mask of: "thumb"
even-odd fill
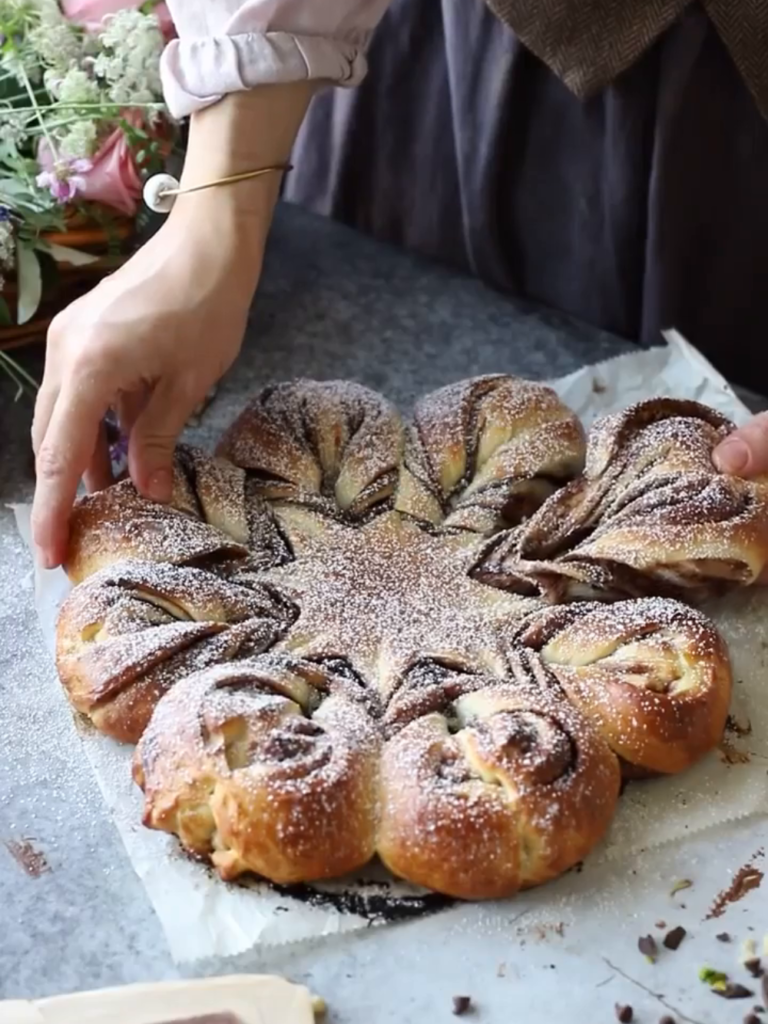
[[[764,412],[755,416],[742,427],[730,434],[714,451],[713,460],[716,468],[722,472],[740,476],[751,477],[768,472],[768,413]]]
[[[173,457],[176,443],[195,404],[194,400],[180,393],[177,387],[165,386],[161,383],[156,386],[144,408],[136,420],[129,437],[128,465],[131,478],[138,491],[143,495],[155,501],[166,503],[171,500],[173,489]]]

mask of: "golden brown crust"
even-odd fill
[[[113,564],[131,559],[184,565],[233,562],[262,567],[278,564],[287,557],[287,550],[273,517],[262,501],[248,493],[244,472],[222,459],[214,458],[197,449],[180,446],[175,453],[173,498],[169,505],[161,505],[141,497],[128,479],[106,489],[84,497],[76,502],[71,518],[69,548],[65,568],[72,583],[78,583],[94,573]]]
[[[712,463],[712,451],[733,427],[722,415],[695,402],[656,398],[598,421],[589,436],[585,474],[550,498],[526,523],[502,540],[478,569],[478,576],[491,584],[541,592],[553,602],[653,595],[679,596],[698,601],[757,580],[768,561],[768,478],[749,481],[717,473]]]
[[[261,496],[277,502],[297,502],[332,515],[338,511],[354,519],[365,515],[380,506],[388,506],[396,485],[403,444],[402,427],[397,411],[381,396],[353,382],[321,382],[302,380],[265,387],[225,432],[216,452],[248,472]]]
[[[282,884],[328,877],[358,868],[377,851],[394,872],[415,883],[463,898],[499,897],[553,878],[583,857],[606,832],[616,802],[621,772],[633,776],[682,771],[718,743],[732,684],[726,650],[709,620],[673,601],[551,605],[551,601],[683,591],[691,598],[752,580],[768,553],[768,484],[719,476],[711,467],[711,449],[730,427],[719,414],[694,404],[658,400],[606,419],[591,432],[585,476],[565,486],[519,526],[495,538],[491,534],[531,512],[555,487],[578,471],[583,452],[581,428],[550,389],[505,377],[487,377],[446,388],[419,405],[403,459],[401,422],[387,402],[354,384],[300,382],[266,389],[226,433],[218,460],[190,448],[177,452],[174,502],[166,508],[143,501],[127,483],[81,502],[75,516],[70,574],[81,580],[61,612],[58,641],[58,667],[71,701],[105,733],[134,742],[147,726],[135,760],[136,779],[146,792],[145,824],[178,834],[186,849],[210,859],[225,879],[252,870]]]
[[[667,774],[682,772],[718,745],[722,737],[731,697],[732,681],[727,648],[708,618],[677,602],[655,598],[609,605],[574,605],[558,610],[551,628],[544,612],[541,623],[530,628],[525,639],[536,647],[573,702],[593,722],[622,760],[646,773]]]
[[[135,777],[145,794],[145,825],[176,833],[187,850],[208,857],[225,880],[249,870],[282,884],[341,875],[367,864],[375,852],[376,800],[380,741],[364,704],[344,678],[327,669],[286,657],[265,656],[235,665],[211,669],[185,679],[160,704],[136,751]]]
[[[378,846],[379,856],[394,873],[411,881],[463,899],[501,898],[556,877],[581,860],[604,835],[612,819],[620,785],[619,763],[605,742],[563,697],[494,684],[459,698],[453,707],[457,729],[452,733],[445,717],[437,712],[415,720],[387,743],[382,756],[382,807]]]
[[[537,508],[555,489],[581,472],[584,459],[584,431],[576,417],[549,387],[512,377],[493,375],[456,383],[423,398],[416,407],[413,423],[408,432],[396,503],[397,509],[423,521],[488,535],[505,525],[516,524]]]
[[[57,625],[57,670],[73,706],[90,718],[101,731],[123,742],[137,742],[161,696],[182,676],[204,667],[251,655],[269,647],[290,625],[294,611],[265,588],[246,589],[195,568],[137,562],[125,562],[97,573],[72,591],[62,608]]]

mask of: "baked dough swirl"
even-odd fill
[[[700,601],[757,579],[768,558],[768,476],[749,481],[717,473],[712,463],[712,450],[735,426],[719,413],[696,402],[655,398],[598,421],[589,435],[585,473],[552,496],[525,523],[500,540],[478,571],[485,581],[541,594],[555,602],[662,594]]]
[[[396,509],[423,521],[490,535],[505,525],[518,524],[560,486],[580,473],[584,462],[584,432],[576,416],[562,404],[553,390],[545,386],[500,375],[489,375],[448,386],[422,399],[417,405],[407,438],[396,498]]]
[[[363,689],[350,677],[344,665],[320,665],[284,656],[265,655],[234,664],[218,666],[183,679],[160,704],[136,751],[134,776],[146,793],[145,824],[176,833],[189,852],[209,857],[223,878],[233,878],[249,870],[282,884],[341,875],[368,862],[375,852],[380,739]]]
[[[768,484],[720,476],[711,465],[711,450],[730,427],[720,415],[695,404],[658,399],[597,423],[586,443],[578,420],[547,387],[500,375],[455,384],[421,401],[407,427],[387,400],[354,383],[302,381],[265,388],[225,433],[214,457],[184,446],[176,453],[174,498],[167,507],[146,502],[127,481],[80,501],[74,512],[68,570],[76,585],[60,613],[57,664],[73,706],[106,734],[137,745],[134,776],[145,793],[145,824],[176,834],[190,853],[210,859],[225,880],[250,871],[284,884],[343,875],[378,855],[395,875],[466,900],[504,896],[555,877],[583,858],[607,832],[618,798],[621,778],[682,772],[719,743],[732,689],[727,649],[707,617],[665,594],[696,598],[756,580],[768,558]]]
[[[536,658],[514,657],[506,681],[485,677],[465,681],[465,691],[441,708],[419,715],[400,728],[385,745],[381,761],[381,817],[377,849],[382,861],[396,874],[462,899],[499,898],[554,878],[580,861],[607,831],[618,799],[621,773],[618,762],[604,738],[568,700],[552,679],[542,686],[548,675]]]

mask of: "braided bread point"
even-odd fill
[[[550,498],[523,526],[507,535],[477,571],[483,581],[525,591],[526,584],[553,602],[659,594],[699,601],[756,580],[768,561],[768,476],[749,481],[718,474],[712,463],[712,451],[734,426],[716,411],[689,401],[656,398],[598,421],[589,436],[585,475]]]
[[[413,423],[407,433],[404,460],[396,497],[396,509],[423,521],[488,535],[505,525],[516,524],[537,508],[555,489],[581,472],[584,459],[584,434],[580,422],[549,387],[512,377],[497,375],[476,378],[445,387],[420,401],[416,407]]]
[[[72,512],[66,570],[72,582],[77,583],[109,565],[129,559],[176,564],[238,561],[265,567],[279,564],[289,556],[288,548],[265,504],[249,495],[244,472],[222,459],[214,458],[197,449],[179,445],[175,453],[173,495],[169,505],[158,504],[140,496],[130,481],[126,480],[78,500]]]
[[[379,736],[354,684],[333,669],[294,659],[266,655],[246,662],[211,669],[183,679],[159,704],[135,754],[134,778],[145,794],[144,825],[176,834],[187,851],[210,860],[224,880],[251,871],[281,885],[342,875],[367,863],[375,852],[379,758]]]
[[[402,426],[396,409],[382,396],[353,382],[300,380],[266,387],[248,406],[223,435],[216,451],[247,471],[261,496],[273,502],[297,502],[327,513],[357,519],[391,506],[403,447]]]
[[[671,774],[684,771],[715,747],[722,737],[731,697],[732,682],[728,651],[713,624],[702,614],[675,601],[655,598],[613,604],[569,605],[541,614],[520,639],[537,650],[569,697],[596,726],[625,765],[625,775]]]
[[[295,611],[265,587],[246,589],[194,568],[128,561],[96,573],[72,591],[62,607],[57,624],[57,670],[70,701],[77,710],[88,717],[100,731],[122,742],[136,743],[143,732],[159,699],[183,676],[207,666],[260,653],[276,642],[288,630]]]
[[[463,899],[498,899],[557,877],[582,859],[607,832],[619,794],[620,776],[619,762],[606,743],[581,714],[556,692],[509,686],[488,679],[488,687],[459,697],[452,706],[452,721],[435,711],[408,724],[386,743],[382,757],[382,804],[377,853],[393,873],[411,882]]]

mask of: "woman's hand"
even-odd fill
[[[172,457],[175,443],[193,409],[234,360],[241,345],[248,309],[261,265],[257,251],[247,256],[234,237],[222,238],[221,224],[214,238],[208,218],[173,218],[122,268],[56,317],[49,331],[45,372],[36,408],[33,429],[37,482],[32,518],[34,539],[44,565],[56,566],[64,559],[68,535],[68,519],[81,476],[90,490],[108,485],[112,477],[102,417],[111,406],[117,411],[124,431],[129,434],[129,472],[139,491],[160,502],[170,499]]]
[[[749,477],[768,472],[768,413],[764,412],[755,416],[742,427],[735,431],[719,445],[714,454],[714,461],[717,468],[722,472],[745,477]]]
[[[279,188],[280,174],[271,175],[179,196],[165,225],[128,263],[56,317],[49,331],[45,371],[32,426],[38,478],[32,513],[33,536],[43,566],[56,567],[66,558],[69,514],[82,476],[91,490],[112,481],[102,417],[112,406],[129,434],[129,474],[140,492],[160,502],[170,499],[173,448],[191,412],[235,359],[241,344],[249,306],[260,274],[265,242]],[[285,162],[315,86],[307,82],[282,86],[268,86],[232,96],[194,116],[181,187],[206,183],[240,172]]]

